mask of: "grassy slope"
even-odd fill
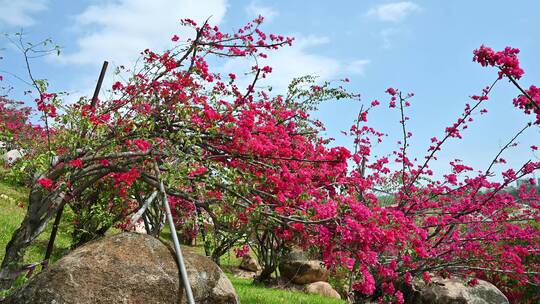
[[[287,291],[256,286],[252,284],[252,280],[236,278],[229,274],[228,275],[238,294],[242,303],[265,304],[290,303],[303,304],[315,304],[324,303],[333,304],[344,303],[344,301],[337,300],[320,296],[308,295],[303,293]],[[25,214],[25,209],[18,206],[20,202],[26,203],[28,193],[27,189],[13,187],[0,182],[0,260],[5,255],[4,249],[9,241],[14,230],[18,228]],[[62,221],[56,241],[52,259],[54,261],[69,251],[71,233],[69,223],[70,219],[69,212],[64,212],[65,215]],[[34,263],[42,260],[46,250],[48,238],[50,233],[52,222],[47,229],[27,251],[25,258],[25,263]],[[234,255],[226,255],[223,259],[223,265],[238,265],[239,261]],[[202,253],[202,248],[197,249]]]
[[[26,212],[26,207],[22,208],[17,205],[21,203],[26,204],[28,193],[27,189],[13,187],[0,182],[0,258],[3,258],[5,253],[4,249],[9,241],[14,230],[18,228]],[[52,258],[53,262],[63,255],[69,250],[71,233],[69,222],[69,213],[66,212],[67,216],[64,217],[56,240]],[[53,224],[51,222],[45,232],[40,235],[38,239],[27,251],[25,257],[25,263],[34,263],[43,260],[47,245],[49,235]]]

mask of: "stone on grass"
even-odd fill
[[[305,292],[309,293],[310,294],[316,294],[328,297],[339,299],[341,299],[341,297],[339,293],[327,282],[326,282],[318,281],[320,282],[316,282],[305,285]]]
[[[279,269],[281,276],[296,284],[307,284],[322,281],[327,281],[328,279],[329,273],[327,269],[323,267],[322,262],[317,260],[304,260],[306,256],[300,253],[291,253],[283,258],[279,265]]]
[[[34,277],[29,282],[7,299],[5,303],[64,304],[97,304],[112,303],[135,304],[151,303],[160,304],[186,303],[184,292],[179,286],[179,273],[173,252],[170,248],[157,239],[148,235],[132,233],[124,233],[107,237],[85,244],[59,260],[54,264]],[[231,283],[219,267],[209,259],[190,250],[183,249],[184,257],[196,303],[237,304],[239,300]]]
[[[445,279],[434,277],[431,282],[427,284],[420,280],[414,280],[412,288],[412,299],[411,303],[418,304],[426,304],[430,303],[439,304],[501,304],[508,304],[509,302],[505,295],[491,283],[482,280],[478,280],[478,284],[474,286],[469,286],[466,281],[458,278]]]
[[[244,255],[239,266],[239,268],[245,270],[253,272],[257,272],[261,270],[261,268],[258,262],[255,258],[248,254]]]
[[[18,160],[24,156],[24,152],[23,150],[19,150],[15,149],[7,152],[3,155],[3,159],[4,163],[11,166],[12,165]]]

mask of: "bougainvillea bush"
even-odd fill
[[[500,70],[492,85],[483,89],[479,95],[474,95],[454,124],[446,128],[441,137],[433,137],[425,157],[417,162],[408,153],[408,140],[412,135],[407,129],[406,110],[413,96],[392,88],[387,89],[389,108],[399,111],[402,130],[401,148],[386,157],[375,158],[370,155],[372,144],[380,141],[383,134],[367,126],[367,119],[370,109],[381,103],[373,100],[369,109],[360,112],[358,123],[349,130],[355,141],[357,153],[352,154],[352,159],[357,165],[341,183],[341,193],[327,204],[314,207],[324,209],[313,214],[313,219],[332,218],[331,224],[319,225],[317,239],[313,245],[321,248],[325,263],[337,267],[344,267],[351,271],[351,284],[357,298],[371,298],[402,303],[408,286],[416,276],[428,283],[434,275],[446,277],[459,276],[467,278],[470,285],[478,284],[478,277],[496,283],[513,301],[540,284],[538,257],[540,234],[538,222],[540,197],[532,173],[540,169],[540,162],[526,161],[518,168],[506,168],[499,177],[493,173],[494,166],[503,166],[506,162],[501,156],[508,148],[514,146],[518,137],[528,128],[538,128],[540,109],[536,86],[524,91],[517,82],[524,73],[520,67],[517,55],[520,51],[511,47],[497,53],[484,45],[474,52],[474,60],[484,66],[495,66]],[[492,89],[503,78],[509,79],[522,94],[513,100],[514,105],[533,118],[501,150],[493,152],[493,159],[485,171],[477,171],[458,160],[450,162],[452,170],[438,180],[428,166],[448,140],[462,138],[462,133],[473,121],[472,114],[486,112],[485,107]],[[517,179],[527,179],[513,195],[504,190]],[[391,169],[393,163],[399,164],[398,169]],[[394,187],[388,192],[388,184]],[[388,195],[392,198],[388,204]]]
[[[499,68],[494,83],[473,97],[454,124],[432,139],[425,158],[418,161],[408,153],[407,109],[414,96],[393,88],[386,90],[387,100],[367,102],[360,110],[357,121],[348,132],[354,144],[354,151],[329,145],[330,141],[319,134],[325,128],[308,114],[323,100],[358,99],[358,95],[347,91],[338,83],[317,83],[314,77],[304,77],[294,80],[287,91],[276,94],[257,84],[261,78],[271,77],[272,67],[257,65],[257,58],[265,58],[278,49],[293,43],[292,38],[261,32],[262,16],[232,34],[223,33],[215,26],[186,19],[181,23],[194,29],[195,36],[185,41],[172,36],[175,47],[162,53],[145,50],[141,54],[145,66],[126,81],[113,84],[111,99],[90,101],[85,99],[57,110],[57,96],[38,89],[37,110],[50,121],[46,153],[52,155],[49,167],[34,178],[25,219],[8,244],[0,275],[3,287],[8,287],[20,267],[24,250],[43,230],[49,220],[64,206],[69,206],[82,217],[74,225],[90,223],[94,232],[101,234],[111,227],[132,229],[132,216],[164,181],[165,190],[173,209],[178,230],[189,234],[212,233],[210,249],[217,258],[235,246],[239,256],[247,252],[246,242],[255,241],[254,250],[264,267],[260,280],[268,279],[276,269],[280,254],[287,247],[296,245],[319,252],[328,268],[349,271],[350,301],[359,302],[366,298],[402,303],[413,278],[429,282],[433,276],[463,276],[472,286],[480,279],[488,279],[513,298],[521,297],[526,287],[540,284],[538,257],[540,230],[538,226],[540,196],[533,186],[522,185],[515,195],[505,191],[512,182],[529,177],[540,168],[540,162],[527,161],[521,167],[505,169],[500,177],[493,174],[493,166],[504,166],[503,154],[527,128],[538,128],[540,121],[540,90],[534,86],[524,90],[518,83],[524,72],[519,65],[517,49],[509,48],[497,53],[484,45],[474,52],[474,60],[482,65]],[[532,120],[499,151],[495,151],[492,163],[482,172],[458,161],[451,162],[452,172],[434,175],[429,166],[448,142],[461,138],[464,130],[471,125],[473,114],[485,112],[490,92],[503,79],[508,79],[520,91],[512,103]],[[398,112],[402,129],[401,148],[385,157],[373,157],[372,145],[382,140],[384,133],[368,126],[369,111],[382,105]],[[213,56],[254,58],[254,66],[246,75],[212,73],[207,59]],[[250,86],[240,87],[238,77],[249,77]],[[83,242],[93,237],[83,236],[77,242]]]
[[[23,102],[15,101],[4,96],[0,96],[0,142],[2,142],[2,146],[0,150],[2,154],[6,152],[15,150],[19,156],[23,156],[27,159],[33,159],[34,166],[28,167],[26,162],[21,162],[13,163],[15,159],[10,159],[6,156],[3,160],[12,164],[11,170],[5,173],[2,178],[5,182],[17,184],[29,184],[33,182],[31,177],[34,172],[33,169],[38,168],[42,170],[46,168],[47,156],[46,150],[43,150],[43,138],[47,137],[45,128],[38,124],[34,124],[30,120],[33,112],[31,107],[25,106]]]
[[[27,147],[21,147],[16,144],[19,143],[26,143],[30,142],[40,135],[42,135],[40,126],[34,126],[28,121],[29,116],[32,111],[30,107],[24,107],[23,102],[16,102],[0,95],[0,139],[4,144],[6,150],[17,148],[29,148]]]
[[[288,95],[272,96],[256,89],[257,80],[270,74],[271,67],[253,67],[252,84],[246,88],[238,88],[235,74],[220,75],[210,72],[204,58],[211,55],[233,57],[266,57],[266,52],[292,43],[292,38],[265,34],[258,29],[262,17],[231,35],[220,32],[218,28],[205,24],[198,26],[191,20],[184,20],[182,24],[195,28],[196,37],[160,55],[147,49],[143,52],[144,68],[125,83],[116,82],[112,88],[115,98],[90,102],[83,99],[71,105],[60,105],[56,94],[45,92],[40,85],[36,87],[38,108],[50,126],[46,146],[51,155],[50,168],[38,176],[32,186],[27,215],[7,247],[2,269],[2,278],[8,285],[23,258],[24,248],[41,233],[49,220],[67,204],[81,217],[73,224],[86,225],[79,230],[92,230],[101,233],[113,225],[122,229],[131,228],[130,216],[161,181],[165,183],[178,223],[186,222],[185,216],[192,216],[194,212],[204,212],[219,228],[240,232],[249,228],[287,231],[289,220],[302,220],[302,212],[294,215],[283,207],[303,200],[308,190],[322,198],[333,188],[337,176],[345,174],[348,152],[342,148],[328,148],[317,134],[321,124],[310,120],[308,113],[320,99],[356,98],[339,87],[322,84],[313,92],[310,85],[312,78],[302,78],[292,85]],[[84,241],[93,236],[82,236],[74,242]],[[276,212],[282,206],[283,212]]]

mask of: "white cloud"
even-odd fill
[[[0,25],[5,24],[9,26],[29,26],[34,25],[35,21],[31,15],[38,12],[45,10],[47,2],[46,0],[0,0],[0,6],[1,10],[0,15]]]
[[[217,25],[222,21],[227,9],[226,0],[209,0],[200,2],[188,0],[115,0],[89,6],[80,14],[75,17],[75,27],[82,35],[75,41],[78,48],[74,53],[66,49],[67,54],[61,56],[61,60],[67,63],[100,65],[103,60],[108,60],[117,65],[129,65],[133,63],[141,51],[147,48],[158,50],[165,48],[171,44],[170,38],[177,33],[182,39],[193,33],[180,26],[179,19],[190,18],[200,22],[210,17],[210,22]]]
[[[362,59],[364,60],[355,60],[351,62],[348,63],[346,70],[348,73],[360,75],[364,75],[366,66],[367,65],[370,63],[370,60]]]
[[[88,65],[91,69],[91,73],[79,77],[73,89],[81,94],[91,94],[101,63],[107,59],[114,65],[124,65],[129,66],[137,59],[140,51],[146,48],[159,49],[167,47],[171,44],[170,37],[176,33],[182,38],[193,35],[192,31],[183,33],[178,21],[183,18],[190,18],[200,21],[212,16],[211,23],[218,24],[223,20],[227,9],[226,0],[208,0],[203,3],[189,0],[155,0],[151,2],[144,0],[117,0],[103,4],[91,5],[75,18],[76,30],[82,35],[76,40],[77,49],[61,56],[60,60],[66,63]],[[270,65],[274,71],[257,85],[270,85],[280,93],[286,89],[292,78],[309,74],[316,74],[323,80],[333,80],[352,74],[363,75],[367,60],[352,60],[352,62],[345,62],[332,57],[316,53],[312,48],[329,43],[328,37],[292,35],[297,37],[292,47],[287,46],[275,51],[268,51],[269,59],[260,59],[259,66]],[[241,87],[245,88],[251,82],[248,77],[241,77],[242,73],[249,72],[253,62],[246,59],[223,59],[215,70],[225,75],[232,72],[238,74]],[[259,13],[271,18],[277,15],[276,11],[265,7],[266,13],[252,2],[245,10]],[[105,94],[104,90],[110,86],[106,83],[101,94]],[[110,81],[112,77],[109,73],[106,82]]]
[[[245,9],[246,12],[250,18],[255,18],[259,16],[260,15],[264,17],[266,22],[271,22],[275,17],[279,15],[278,11],[271,7],[258,5],[255,1],[252,1]]]
[[[394,38],[395,37],[403,31],[397,28],[387,28],[380,31],[380,35],[382,39],[383,44],[382,47],[387,49],[392,47]]]
[[[421,11],[421,7],[413,2],[407,1],[402,1],[404,2],[399,2],[384,4],[378,6],[370,9],[367,13],[368,16],[377,18],[381,21],[398,23],[402,21],[407,18],[410,14]]]
[[[307,75],[317,75],[321,81],[330,80],[335,80],[353,74],[364,75],[365,65],[369,63],[369,60],[355,60],[351,62],[344,62],[332,57],[314,53],[311,48],[329,43],[330,41],[328,37],[318,36],[306,36],[292,35],[296,37],[292,47],[286,46],[276,51],[267,52],[269,59],[259,59],[258,63],[260,67],[267,65],[272,67],[272,72],[266,79],[262,79],[256,84],[259,86],[271,86],[274,92],[278,94],[284,93],[291,80],[296,77]],[[253,62],[248,60],[230,59],[219,69],[225,75],[231,72],[241,75],[246,72],[249,72]],[[238,83],[243,88],[252,83],[248,76]]]

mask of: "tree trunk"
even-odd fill
[[[164,226],[165,222],[165,215],[162,211],[160,206],[158,204],[152,203],[143,215],[143,217],[145,224],[145,228],[148,234],[153,236],[158,237]]]
[[[260,275],[255,278],[255,281],[259,283],[268,283],[270,282],[272,278],[272,274],[276,271],[277,267],[273,265],[269,265],[268,267],[264,267],[261,272]]]

